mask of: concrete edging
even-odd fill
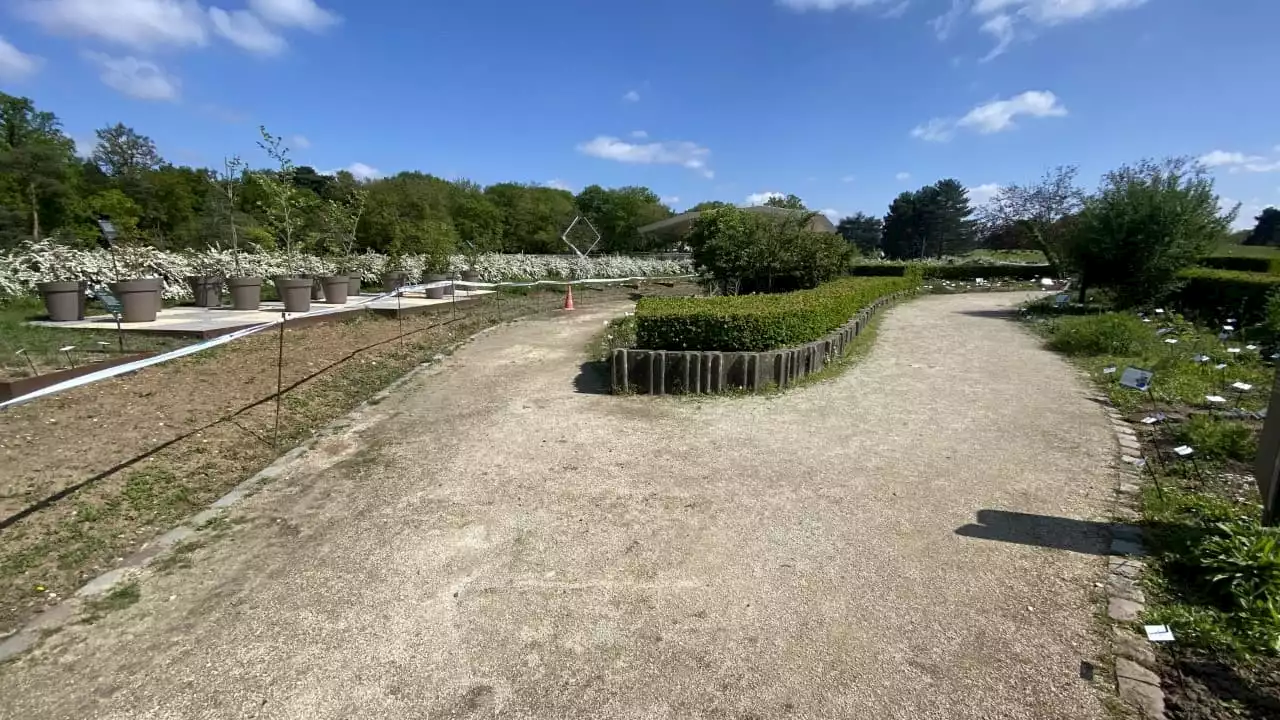
[[[1116,690],[1120,700],[1146,720],[1165,720],[1165,698],[1154,652],[1149,641],[1127,626],[1139,621],[1146,608],[1145,595],[1140,586],[1141,577],[1146,567],[1142,528],[1136,524],[1141,518],[1141,468],[1144,463],[1140,443],[1132,426],[1105,397],[1098,399],[1104,407],[1119,445],[1121,462],[1117,472],[1115,522],[1110,525],[1111,535],[1105,591],[1108,618],[1112,621],[1111,639],[1115,662]]]
[[[822,371],[830,363],[843,355],[847,347],[866,327],[869,322],[882,308],[915,291],[905,290],[878,298],[838,329],[820,339],[797,347],[757,352],[673,351],[618,348],[614,350],[610,360],[611,385],[614,393],[623,394],[635,392],[654,395],[714,393],[735,390],[759,392],[767,388],[787,388],[806,376]]]

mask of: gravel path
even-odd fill
[[[483,335],[433,371],[424,372],[235,511],[224,535],[189,556],[191,567],[147,577],[137,605],[52,637],[39,651],[0,668],[0,718],[722,718],[1085,719],[1106,717],[1098,691],[1080,675],[1104,650],[1095,623],[1094,583],[1103,576],[1102,537],[1095,529],[1110,491],[1111,433],[1076,372],[1002,315],[1025,294],[973,294],[921,298],[889,311],[870,356],[835,380],[777,396],[700,399],[616,398],[573,391],[583,346],[610,313],[599,311],[512,325]]]

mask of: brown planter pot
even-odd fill
[[[261,299],[262,277],[234,277],[227,280],[232,298],[232,309],[240,311],[258,311]]]
[[[155,320],[158,311],[159,279],[137,279],[125,281],[110,283],[109,287],[122,306],[122,312],[121,323],[132,323],[151,322]]]
[[[383,283],[385,292],[391,292],[408,284],[408,273],[404,271],[391,271],[383,274]]]
[[[311,277],[277,277],[273,279],[277,292],[284,304],[284,312],[297,313],[309,313],[313,289],[315,282]]]
[[[222,287],[223,281],[221,277],[213,276],[190,276],[186,278],[193,294],[195,307],[219,307],[221,303]]]
[[[445,286],[441,285],[436,287],[428,287],[426,290],[426,297],[429,299],[443,299],[445,294]],[[447,276],[440,274],[428,274],[424,276],[424,282],[429,284],[442,282],[448,280]]]
[[[361,293],[361,276],[357,273],[348,274],[348,297],[351,298],[359,297]]]
[[[47,312],[51,321],[60,322],[67,322],[83,320],[85,313],[85,291],[88,284],[83,281],[59,281],[38,283],[37,288],[44,301]]]
[[[349,284],[349,278],[345,275],[338,275],[334,276],[326,276],[318,278],[323,290],[324,299],[326,303],[338,305],[346,304],[348,300]]]
[[[462,273],[461,280],[465,282],[480,282],[480,275],[474,270],[467,270]],[[469,291],[476,291],[474,287],[465,286],[461,289]]]

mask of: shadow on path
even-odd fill
[[[589,361],[581,364],[579,373],[574,379],[575,392],[586,394],[600,394],[605,395],[612,394],[610,375],[611,371],[610,362],[606,361]]]
[[[977,512],[976,523],[963,526],[955,530],[955,534],[967,537],[1043,547],[1093,555],[1109,555],[1109,540],[1112,523],[1080,520],[999,510],[984,509]]]

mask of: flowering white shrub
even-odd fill
[[[121,247],[116,250],[115,264],[109,252],[101,249],[77,249],[46,241],[29,243],[0,256],[0,297],[35,294],[37,283],[58,280],[86,280],[92,288],[116,280],[116,263],[122,278],[159,277],[164,280],[164,298],[172,300],[189,300],[192,294],[184,278],[194,275],[273,277],[288,274],[332,275],[341,271],[358,272],[366,284],[379,284],[388,264],[386,255],[369,253],[342,260],[303,255],[289,256],[282,252],[240,253],[238,273],[235,254],[229,250],[167,252],[148,247]],[[518,280],[654,277],[690,274],[690,262],[617,256],[590,257],[585,260],[571,256],[483,254],[476,258],[475,269],[483,282],[494,282]],[[416,280],[423,274],[427,258],[407,255],[398,265]],[[470,267],[464,256],[453,256],[447,264],[451,272],[460,272]]]

